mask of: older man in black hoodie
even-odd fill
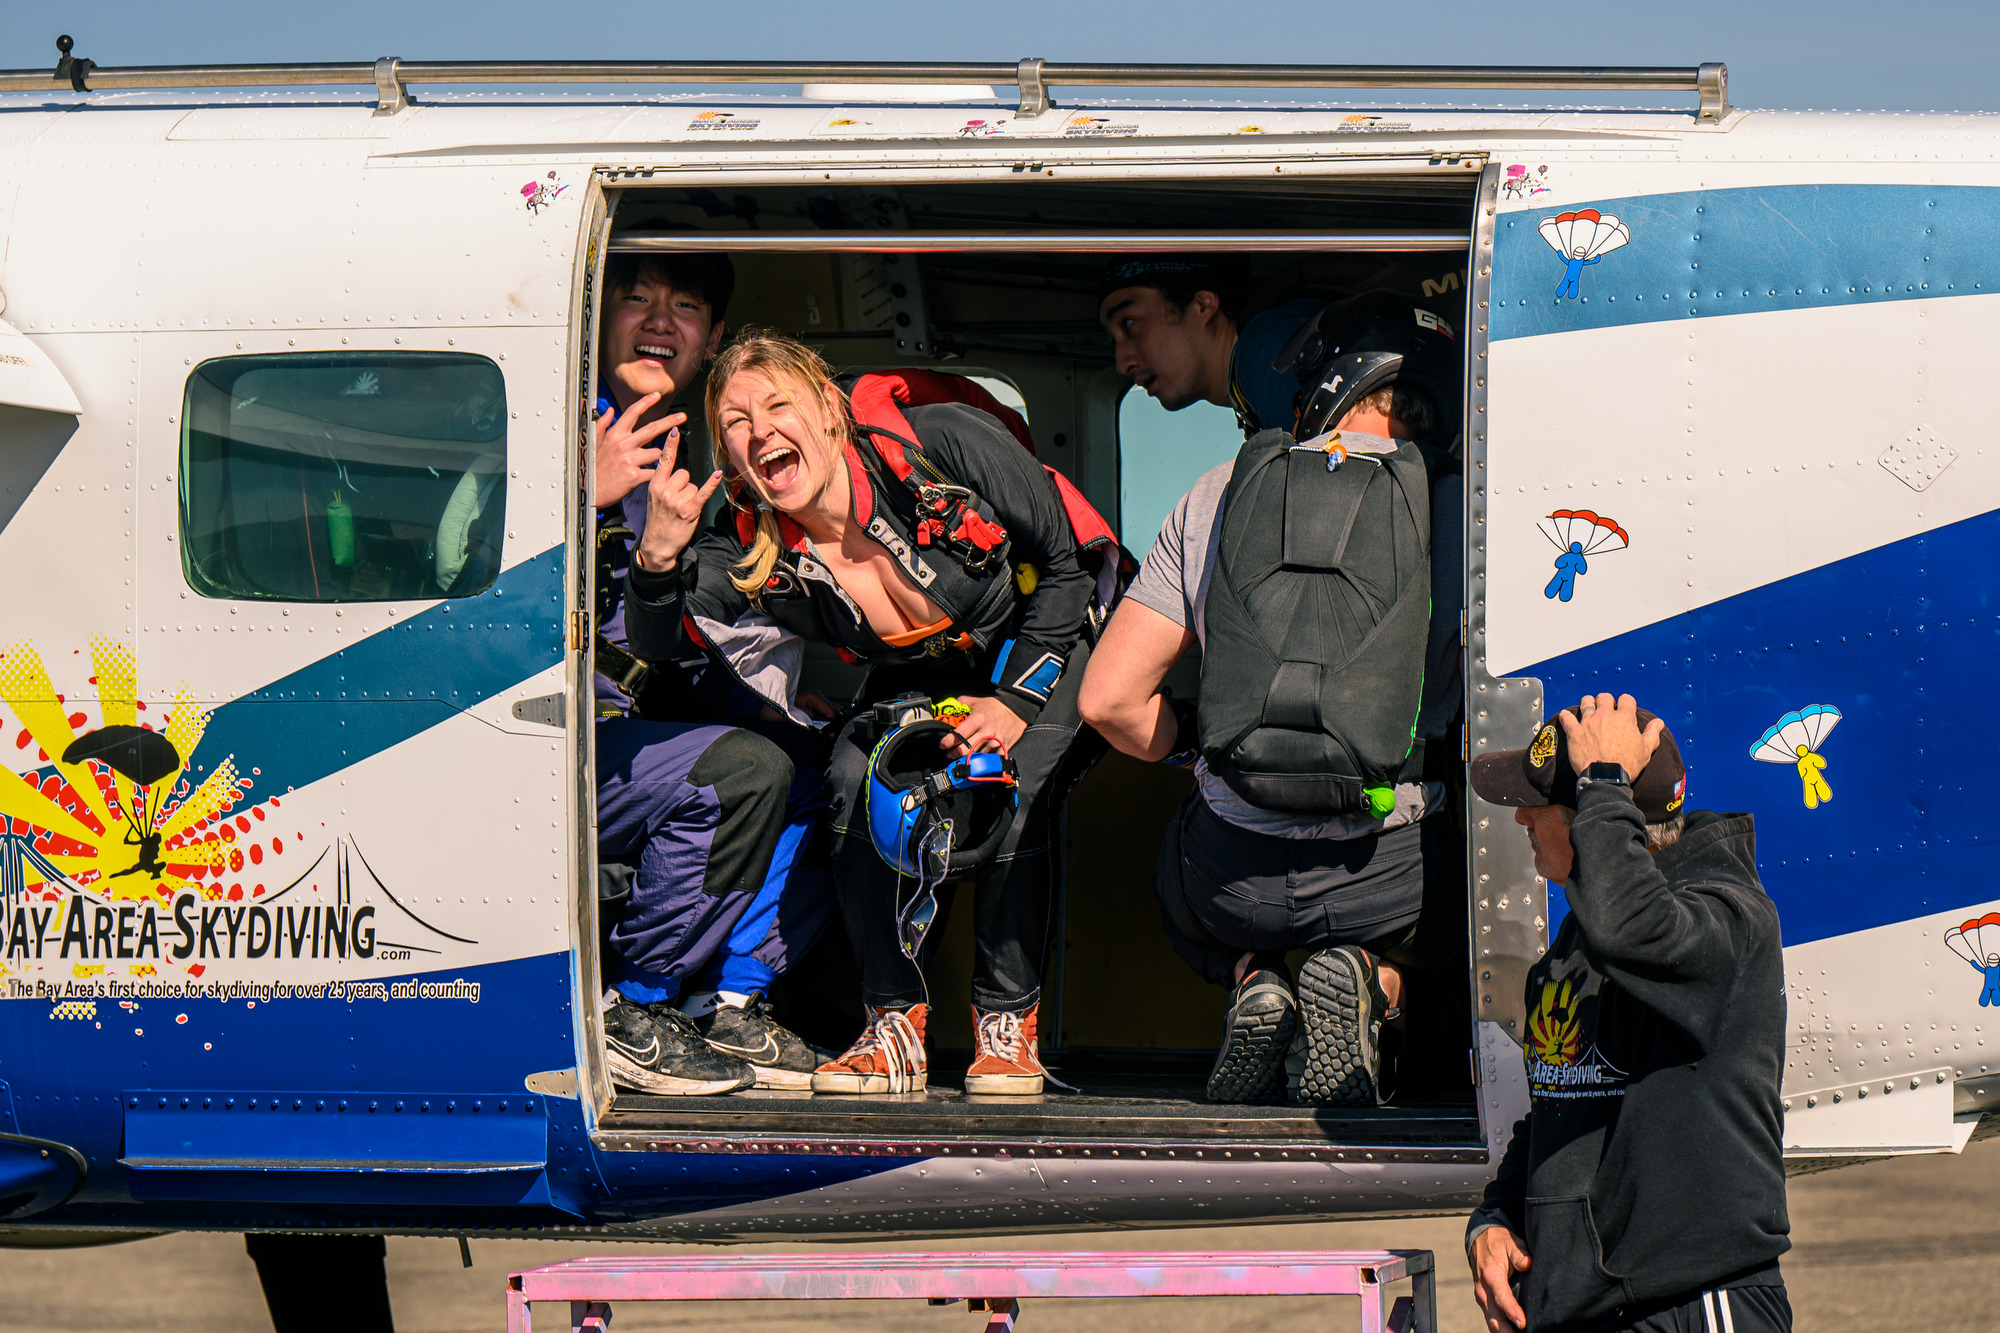
[[[1537,1333],[1760,1333],[1792,1326],[1777,1258],[1789,1248],[1779,1094],[1785,1035],[1784,977],[1777,912],[1758,882],[1751,817],[1682,810],[1686,778],[1678,747],[1664,725],[1626,696],[1599,694],[1540,728],[1528,749],[1486,754],[1473,763],[1472,786],[1489,802],[1514,806],[1535,850],[1537,872],[1566,888],[1571,913],[1528,978],[1530,1112],[1515,1125],[1511,1144],[1468,1229],[1467,1247],[1478,1299],[1492,1333],[1524,1328]]]

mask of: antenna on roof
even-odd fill
[[[56,44],[59,54],[53,77],[58,80],[67,80],[74,91],[85,92],[90,91],[86,85],[86,77],[96,66],[96,62],[86,57],[76,57],[71,54],[74,45],[73,38],[66,33],[57,37]]]

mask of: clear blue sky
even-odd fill
[[[57,33],[75,34],[79,52],[105,65],[422,58],[789,59],[1013,59],[1365,63],[1729,63],[1734,101],[1741,106],[1942,110],[2000,110],[2000,5],[1988,0],[1743,0],[1707,5],[1522,3],[1518,0],[1251,0],[990,0],[986,3],[909,0],[672,0],[616,7],[561,0],[483,0],[479,4],[415,0],[6,0],[0,16],[0,69],[53,66]]]

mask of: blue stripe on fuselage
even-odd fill
[[[1688,807],[1754,812],[1762,877],[1781,913],[1787,945],[1849,933],[1992,899],[1995,849],[2000,837],[1992,812],[1992,766],[2000,752],[2000,715],[1991,694],[2000,672],[2000,591],[1990,575],[1992,552],[2000,548],[2000,510],[1825,565],[1524,669],[1517,674],[1541,677],[1549,710],[1570,704],[1586,690],[1630,693],[1671,725],[1689,767]],[[1752,761],[1749,751],[1783,714],[1810,704],[1834,704],[1845,715],[1821,748],[1834,800],[1808,811],[1795,766]]]
[[[1499,339],[1692,318],[2000,292],[2000,252],[1989,239],[2000,229],[2000,188],[1908,185],[1793,185],[1693,191],[1611,199],[1505,214],[1496,227],[1491,338]],[[1543,219],[1587,207],[1618,217],[1629,229],[1631,242],[1582,268],[1575,298],[1556,296],[1566,263],[1537,232]]]
[[[255,765],[254,800],[301,787],[389,748],[558,663],[563,652],[562,601],[564,550],[557,546],[505,570],[491,590],[478,596],[444,601],[398,625],[366,637],[275,682],[215,709],[190,768],[196,779],[229,754],[246,776]]]

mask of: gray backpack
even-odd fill
[[[1199,718],[1200,749],[1211,771],[1246,801],[1262,809],[1303,815],[1386,814],[1394,807],[1394,783],[1416,777],[1423,764],[1414,734],[1421,696],[1430,611],[1430,503],[1425,459],[1416,444],[1355,435],[1336,441],[1348,451],[1344,461],[1319,441],[1301,447],[1285,432],[1268,429],[1242,446],[1226,493],[1219,546],[1207,596]]]

